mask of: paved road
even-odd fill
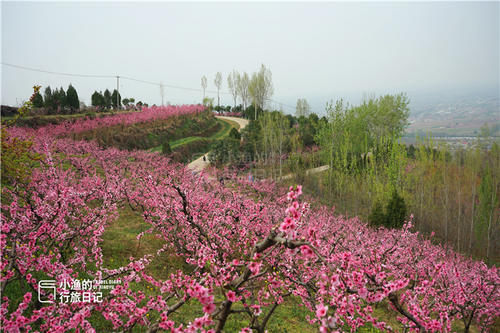
[[[193,171],[198,172],[202,170],[208,166],[210,164],[208,158],[208,153],[193,161],[187,165],[188,168]],[[248,125],[249,121],[246,119],[236,117],[220,116],[216,116],[217,118],[222,119],[230,120],[238,123],[240,127],[239,131]],[[205,161],[204,162],[203,157],[205,157]]]

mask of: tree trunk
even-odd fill
[[[469,254],[472,255],[472,248],[473,240],[474,226],[475,206],[475,192],[476,188],[475,183],[475,175],[473,171],[472,173],[473,176],[472,181],[472,200],[471,205],[472,203],[471,212],[472,210],[471,219],[470,231],[469,240]]]
[[[495,210],[495,200],[497,191],[497,187],[495,183],[495,189],[494,193],[492,190],[491,204],[492,206],[490,211],[488,224],[487,239],[487,247],[486,260],[487,264],[490,264],[490,254],[491,234],[492,222],[493,214]]]

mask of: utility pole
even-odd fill
[[[164,86],[162,82],[160,82],[160,92],[162,100],[162,104],[160,105],[164,106]]]
[[[117,109],[120,109],[120,105],[119,96],[120,96],[119,91],[119,78],[121,77],[117,76],[116,75],[117,81],[117,95],[116,99]]]

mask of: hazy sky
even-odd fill
[[[201,75],[207,75],[209,89],[215,89],[213,82],[216,71],[222,71],[224,78],[223,89],[227,91],[227,74],[233,70],[253,72],[263,63],[272,71],[275,90],[274,99],[294,106],[297,98],[312,100],[312,105],[322,105],[328,99],[355,94],[427,91],[485,89],[499,93],[499,3],[430,2],[394,3],[190,3],[157,2],[95,3],[60,2],[52,3],[2,2],[2,62],[51,71],[85,74],[119,75],[184,87],[199,88]],[[66,77],[26,71],[2,65],[2,104],[15,104],[29,97],[33,84],[67,87],[70,82],[75,86],[82,100],[89,104],[92,91],[116,88],[116,79]],[[161,103],[160,88],[127,80],[120,80],[121,97],[133,97],[151,103]],[[173,103],[200,103],[202,93],[165,88],[165,99]],[[232,103],[231,96],[223,95],[223,103]]]

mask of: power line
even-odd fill
[[[17,65],[3,62],[0,64],[7,66],[21,69],[25,70],[38,72],[51,74],[68,76],[77,77],[104,78],[116,78],[116,75],[93,75],[85,74],[65,73],[61,72],[51,71],[40,69]],[[136,82],[153,85],[161,87],[163,85],[159,82],[156,82],[139,79],[126,76],[119,76],[120,78]],[[203,90],[202,89],[190,88],[167,84],[163,84],[164,87],[169,87],[169,88],[185,90],[200,92]],[[216,91],[212,91],[206,90],[209,92],[216,93]],[[230,93],[220,91],[223,93],[228,94]]]
[[[1,62],[2,65],[25,70],[43,73],[75,77],[96,78],[119,78],[136,82],[146,84],[157,86],[161,88],[165,87],[182,90],[198,92],[203,92],[203,90],[198,88],[191,88],[179,86],[174,85],[164,84],[160,82],[156,82],[139,79],[134,78],[126,76],[110,75],[102,75],[80,74],[70,73],[51,71],[18,65],[13,64],[4,62]],[[295,107],[286,104],[272,99],[265,99],[268,101],[293,109],[295,109]],[[204,92],[212,93],[216,93],[228,95],[232,95],[232,93],[226,91],[206,90]]]
[[[281,106],[287,107],[292,109],[296,109],[296,107],[294,106],[289,105],[272,99],[266,99],[269,101],[280,105]]]
[[[39,69],[32,68],[3,62],[1,62],[1,64],[7,66],[21,69],[25,70],[38,72],[51,74],[69,76],[76,77],[80,77],[101,78],[114,78],[117,76],[105,75],[98,75],[80,74],[66,73],[60,72],[50,71]]]
[[[120,78],[124,79],[141,83],[153,85],[158,86],[162,85],[159,83],[153,82],[144,80],[136,79],[129,77],[124,76],[120,76]]]

